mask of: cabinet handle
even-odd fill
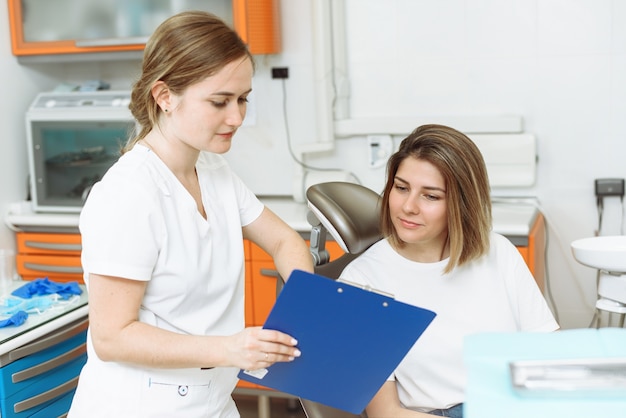
[[[21,382],[44,373],[71,361],[72,360],[79,357],[85,353],[86,353],[86,342],[75,348],[56,357],[32,367],[12,374],[12,382],[17,383]]]
[[[26,240],[25,245],[29,248],[50,250],[65,251],[82,251],[82,244],[71,244],[51,243],[34,241],[30,241]]]
[[[54,388],[35,396],[14,404],[14,412],[19,413],[40,405],[66,393],[76,388],[78,383],[78,376]]]
[[[82,267],[62,266],[33,263],[25,262],[24,267],[30,270],[40,271],[44,272],[63,273],[80,274],[84,273]]]
[[[260,271],[263,276],[279,278],[280,276],[277,270],[269,269],[261,269]]]
[[[276,282],[276,297],[281,292],[284,285],[284,281],[282,277],[277,271],[278,270],[268,269],[260,269],[261,275],[269,277],[274,277],[277,279]]]
[[[50,335],[42,338],[36,341],[18,348],[9,352],[9,362],[11,362],[46,349],[56,344],[72,337],[84,331],[88,328],[88,318],[86,317],[61,328]]]
[[[146,44],[148,40],[148,36],[140,36],[136,37],[110,38],[87,39],[75,40],[75,46],[79,48],[97,47],[112,46],[135,45],[139,45]]]

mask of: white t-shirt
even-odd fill
[[[202,217],[193,198],[160,159],[146,147],[137,145],[120,159],[93,188],[82,211],[79,224],[82,237],[82,262],[85,280],[92,273],[148,282],[140,313],[140,321],[178,333],[198,335],[230,335],[244,329],[244,261],[242,228],[257,219],[263,211],[263,205],[230,169],[224,158],[217,154],[201,153],[196,168],[207,218]],[[206,371],[185,369],[172,371],[160,370],[147,371],[138,367],[103,362],[98,359],[88,338],[88,361],[81,374],[79,386],[74,402],[76,410],[83,399],[93,413],[123,399],[133,404],[128,408],[135,408],[142,403],[141,386],[146,378],[153,382],[158,378],[180,387],[188,377],[190,386],[212,385],[213,394],[222,393],[226,399],[212,399],[214,409],[208,416],[222,416],[219,411],[232,408],[228,400],[237,380],[235,368]],[[193,403],[192,397],[185,394],[181,401]],[[101,390],[105,384],[113,385],[118,389]],[[144,411],[137,414],[145,414],[150,405],[143,405]],[[129,376],[135,370],[137,379]],[[146,398],[145,403],[151,403],[155,400]],[[172,409],[179,417],[181,410]],[[126,411],[125,416],[134,416]]]
[[[441,274],[448,260],[432,263],[421,263],[408,260],[397,253],[386,240],[381,240],[346,267],[340,278],[393,294],[396,300],[434,311],[437,315],[389,379],[396,381],[400,401],[404,407],[424,412],[434,409],[447,408],[464,401],[464,390],[466,383],[466,372],[463,362],[463,341],[465,336],[481,332],[548,331],[557,330],[558,326],[537,285],[517,249],[503,236],[492,233],[489,254],[457,269],[446,275]]]

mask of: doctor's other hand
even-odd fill
[[[232,365],[245,370],[254,370],[268,367],[277,362],[287,362],[292,361],[301,355],[300,351],[296,346],[298,341],[287,334],[274,330],[263,329],[262,327],[250,327],[230,337],[229,345],[227,347],[228,357],[227,361]]]

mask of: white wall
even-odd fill
[[[346,15],[349,74],[349,109],[351,117],[408,116],[422,119],[429,116],[514,114],[523,116],[525,130],[538,136],[538,183],[532,188],[505,192],[537,197],[549,222],[548,276],[563,327],[567,328],[588,326],[595,297],[595,272],[574,262],[568,244],[573,240],[593,235],[598,222],[592,180],[603,177],[626,177],[626,168],[622,161],[626,153],[626,2],[619,0],[346,0]],[[315,118],[316,81],[313,70],[312,3],[306,0],[285,0],[281,1],[283,54],[258,57],[258,69],[254,80],[256,125],[240,129],[229,159],[237,171],[260,194],[290,194],[292,189],[291,180],[298,171],[289,155],[282,108],[282,81],[270,79],[270,67],[289,66],[290,75],[285,84],[290,137],[295,145],[320,141]],[[0,57],[4,79],[0,115],[3,149],[0,155],[0,206],[5,212],[9,203],[25,198],[27,167],[23,120],[28,105],[38,91],[49,90],[61,82],[77,82],[98,78],[111,82],[113,88],[129,88],[139,62],[19,65],[10,50],[7,9],[0,7]],[[354,172],[364,183],[377,190],[383,184],[384,168],[368,169],[365,138],[338,139],[334,151],[306,156],[306,163],[326,167],[342,167]],[[619,234],[622,214],[618,200],[606,202],[603,233]],[[14,245],[12,233],[5,227],[0,228],[0,247]]]

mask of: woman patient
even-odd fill
[[[381,225],[384,238],[345,268],[341,278],[393,294],[397,300],[434,311],[438,315],[365,409],[369,418],[384,417],[423,417],[432,416],[461,417],[466,383],[466,373],[463,363],[463,341],[465,336],[480,332],[553,331],[559,328],[542,294],[519,252],[507,238],[493,232],[489,183],[485,164],[479,149],[467,136],[447,126],[425,125],[416,129],[402,141],[399,149],[388,161],[386,183],[382,198]]]

